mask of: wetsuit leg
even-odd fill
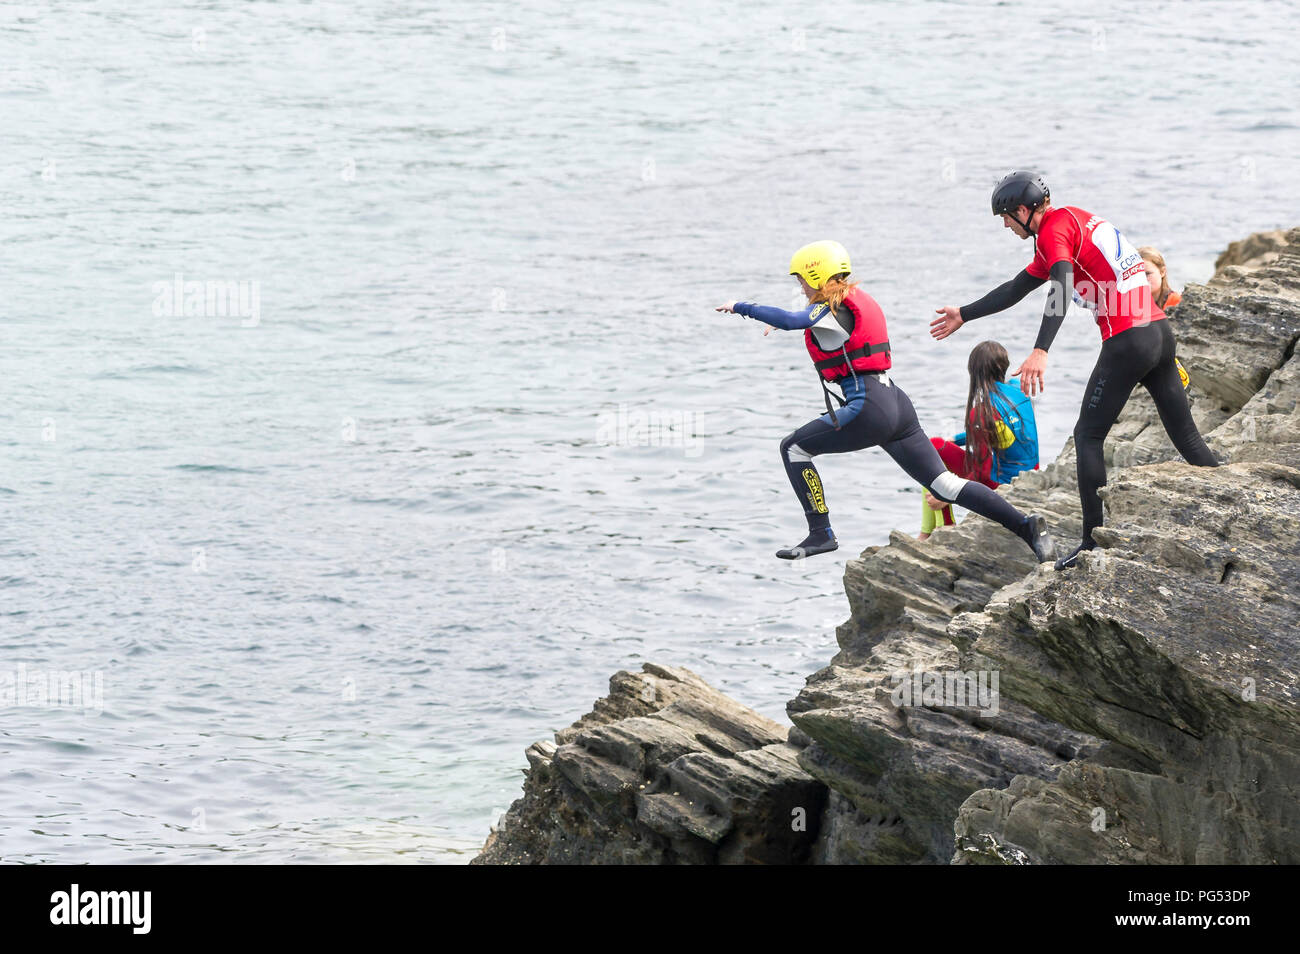
[[[931,534],[936,528],[937,523],[936,518],[936,513],[932,508],[931,509],[923,496],[922,501],[922,523],[921,532],[927,535]]]
[[[1136,385],[1148,376],[1159,363],[1162,351],[1161,321],[1130,328],[1104,341],[1099,356],[1084,393],[1079,417],[1074,430],[1077,460],[1076,465],[1083,518],[1083,547],[1089,550],[1094,544],[1091,531],[1103,523],[1103,506],[1097,490],[1107,482],[1103,448],[1105,439]]]
[[[965,476],[965,453],[963,448],[943,438],[934,437],[930,440],[947,469],[960,476]],[[950,526],[956,523],[951,504],[947,504],[937,513],[937,517],[934,522],[941,526]],[[928,510],[928,506],[923,502],[923,507]],[[924,490],[929,491],[928,487]]]
[[[994,491],[979,483],[962,478],[948,471],[935,447],[922,431],[911,401],[903,391],[895,387],[897,429],[889,440],[881,446],[915,481],[930,489],[934,496],[947,503],[954,503],[995,521],[1025,539],[1025,515]]]
[[[928,534],[933,532],[937,527],[954,525],[956,521],[952,513],[951,505],[945,504],[939,510],[932,509],[923,496],[922,501],[922,532]],[[931,491],[929,487],[923,489],[927,492]]]
[[[884,387],[873,381],[863,401],[851,403],[837,412],[838,428],[824,415],[802,426],[782,440],[780,446],[781,458],[792,487],[801,501],[810,532],[830,526],[829,511],[821,478],[811,458],[826,453],[845,453],[878,445],[887,433],[879,400],[873,400],[873,394]]]
[[[1189,463],[1200,466],[1218,466],[1218,460],[1206,444],[1193,419],[1175,359],[1175,340],[1170,321],[1155,322],[1160,328],[1162,349],[1159,363],[1141,382],[1153,398],[1162,423],[1174,446]]]
[[[826,452],[820,448],[832,443],[837,432],[832,425],[817,419],[802,426],[784,438],[780,444],[781,459],[791,485],[802,505],[810,532],[830,526],[829,513],[820,476],[812,460],[814,453]],[[819,447],[817,451],[809,450],[808,445]]]
[[[947,469],[961,476],[968,476],[965,465],[965,448],[943,438],[933,437],[931,441]]]

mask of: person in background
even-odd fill
[[[1010,359],[1005,348],[996,341],[985,341],[975,347],[968,358],[969,388],[966,415],[969,430],[955,436],[952,441],[937,437],[930,439],[948,470],[964,478],[978,481],[992,489],[1008,482],[1024,470],[1037,469],[1039,462],[1036,423],[1032,402],[1015,380],[1009,384],[1005,379]],[[927,488],[924,494],[921,540],[927,539],[936,527],[955,524],[951,506],[935,498]]]
[[[1141,246],[1138,251],[1145,263],[1145,273],[1157,306],[1167,313],[1181,301],[1180,293],[1172,289],[1168,283],[1166,262],[1161,253],[1152,246]]]
[[[1141,246],[1138,251],[1144,261],[1145,273],[1155,302],[1169,317],[1173,317],[1171,312],[1181,301],[1180,293],[1172,289],[1168,283],[1166,262],[1162,254],[1152,246]],[[1189,386],[1190,382],[1189,373],[1175,355],[1175,363],[1185,392]]]

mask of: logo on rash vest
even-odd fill
[[[1117,292],[1122,292],[1130,290],[1145,282],[1145,264],[1138,252],[1116,227],[1107,222],[1100,222],[1108,227],[1103,230],[1094,229],[1091,240],[1106,258],[1114,274]],[[1140,275],[1140,282],[1135,279]]]
[[[809,502],[816,513],[827,513],[828,509],[825,504],[822,486],[817,472],[811,468],[807,468],[802,471],[802,475],[809,490],[808,497]]]

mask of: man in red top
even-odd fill
[[[1154,398],[1162,423],[1176,448],[1190,464],[1217,467],[1218,461],[1206,445],[1193,421],[1175,360],[1175,341],[1165,314],[1154,302],[1139,251],[1110,222],[1076,207],[1052,208],[1049,190],[1041,177],[1029,172],[1015,172],[1001,179],[992,196],[992,210],[1020,239],[1034,238],[1034,260],[1017,276],[968,306],[942,306],[931,324],[932,337],[942,340],[967,322],[1009,308],[1046,281],[1050,281],[1048,300],[1034,349],[1017,371],[1023,391],[1032,396],[1043,389],[1047,352],[1065,316],[1071,297],[1094,313],[1102,338],[1101,352],[1086,389],[1074,434],[1083,518],[1082,545],[1055,564],[1058,570],[1076,565],[1080,553],[1095,547],[1091,531],[1103,523],[1103,508],[1097,490],[1107,482],[1102,444],[1135,386],[1142,384]]]

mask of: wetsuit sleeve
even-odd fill
[[[962,321],[969,321],[1005,310],[1020,301],[1033,290],[1042,285],[1045,279],[1033,276],[1027,269],[1021,271],[1016,277],[994,289],[977,301],[960,308]]]
[[[1034,349],[1048,350],[1064,319],[1073,286],[1072,265],[1068,259],[1054,263],[1050,271],[1050,281],[1047,302],[1039,332]]]
[[[755,319],[784,330],[793,330],[810,328],[814,323],[811,316],[813,305],[800,312],[790,312],[776,307],[759,305],[747,302],[735,302],[734,311],[738,314]]]

